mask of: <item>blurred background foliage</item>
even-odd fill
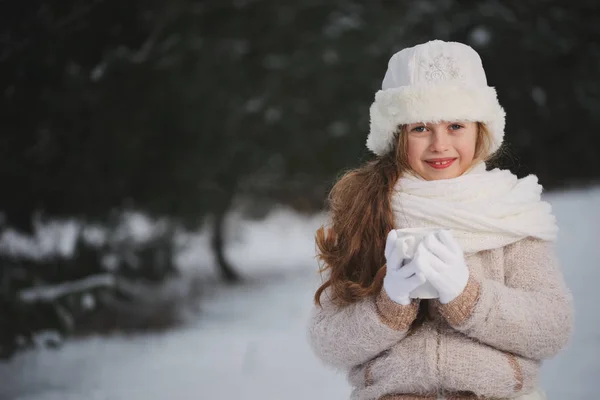
[[[600,118],[600,7],[592,0],[457,1],[453,0],[393,1],[332,0],[328,1],[221,0],[217,1],[165,0],[51,0],[7,1],[0,1],[0,178],[4,188],[0,201],[3,238],[9,231],[36,238],[36,226],[55,220],[76,220],[80,226],[100,226],[106,238],[101,245],[88,241],[80,228],[72,254],[35,257],[5,251],[0,261],[0,355],[9,356],[32,341],[34,333],[50,329],[65,334],[98,326],[82,317],[75,304],[102,304],[115,316],[115,299],[137,299],[123,282],[144,281],[160,282],[178,271],[174,261],[176,232],[197,230],[208,222],[212,228],[212,247],[221,278],[230,283],[241,279],[225,257],[225,218],[232,209],[241,208],[254,219],[264,216],[276,203],[289,206],[305,214],[322,211],[328,190],[340,173],[371,158],[364,145],[368,129],[368,109],[381,82],[389,57],[399,49],[436,38],[468,43],[481,54],[490,85],[495,87],[507,114],[506,138],[509,153],[500,164],[520,175],[536,173],[547,190],[582,184],[600,179],[598,123]],[[141,212],[162,223],[160,234],[140,243],[116,234],[128,212]],[[141,312],[134,306],[127,306],[131,313]]]

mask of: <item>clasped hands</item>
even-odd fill
[[[401,247],[401,242],[395,230],[389,232],[386,240],[385,253],[387,269],[383,284],[385,291],[392,300],[402,305],[409,305],[411,301],[410,293],[415,289],[427,281],[439,292],[439,300],[443,305],[450,302],[463,292],[468,282],[469,274],[462,249],[449,230],[442,229],[427,234],[418,245],[413,258],[409,260],[405,259]]]

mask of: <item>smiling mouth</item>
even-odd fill
[[[443,169],[448,167],[452,165],[456,159],[452,158],[453,159],[444,159],[428,160],[424,161],[430,166],[436,169]]]

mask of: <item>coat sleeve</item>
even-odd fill
[[[558,266],[558,261],[551,243],[531,238],[527,238],[506,247],[504,259],[506,275],[504,283],[488,279],[478,281],[471,278],[462,294],[450,303],[438,306],[441,313],[454,328],[471,337],[498,349],[533,359],[540,360],[554,356],[566,345],[571,335],[573,324],[573,300]]]
[[[415,300],[407,306],[394,303],[383,289],[379,295],[366,298],[344,307],[336,307],[327,297],[327,290],[322,294],[322,307],[314,306],[311,315],[309,325],[309,341],[316,356],[323,362],[335,367],[347,369],[364,363],[391,347],[406,336],[410,326],[415,319],[418,312],[418,301]]]

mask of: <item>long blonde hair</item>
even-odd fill
[[[344,174],[334,186],[329,194],[328,201],[331,223],[329,228],[321,227],[316,231],[317,256],[322,266],[320,273],[329,272],[328,278],[316,291],[314,298],[316,304],[321,305],[320,298],[325,289],[330,288],[329,294],[333,302],[341,307],[380,292],[385,274],[385,259],[383,250],[388,232],[394,228],[394,218],[390,203],[390,196],[395,184],[402,174],[410,170],[407,157],[408,141],[405,126],[401,126],[395,134],[394,147],[392,151]],[[485,124],[479,122],[475,154],[473,163],[490,160],[491,136]]]

